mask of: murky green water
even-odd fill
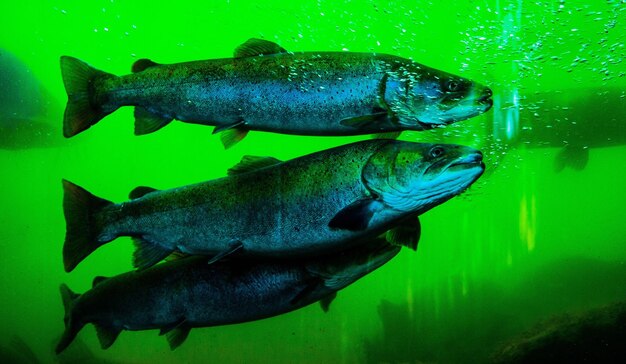
[[[582,311],[626,299],[626,231],[624,221],[626,129],[624,109],[626,82],[626,4],[622,1],[575,2],[571,1],[310,1],[160,1],[5,1],[0,4],[0,46],[24,62],[51,94],[52,106],[44,121],[60,131],[65,98],[58,57],[71,54],[113,74],[127,74],[133,61],[146,57],[164,63],[231,56],[234,47],[251,37],[263,37],[294,51],[365,51],[396,54],[492,86],[497,104],[488,113],[439,131],[403,133],[402,140],[438,140],[481,148],[486,157],[487,172],[467,193],[436,208],[421,217],[423,231],[418,252],[406,250],[382,268],[340,292],[327,315],[316,304],[279,317],[244,324],[193,330],[187,342],[173,353],[156,331],[124,332],[110,350],[101,351],[93,327],[87,326],[78,336],[97,358],[111,362],[199,362],[323,363],[390,362],[484,363],[499,345],[553,314]],[[88,131],[69,140],[54,136],[55,147],[0,150],[0,221],[1,341],[6,347],[14,334],[24,339],[42,362],[56,362],[51,350],[63,329],[63,309],[57,288],[62,281],[78,292],[88,290],[95,275],[111,276],[131,269],[132,243],[125,237],[98,250],[70,274],[64,274],[61,253],[65,230],[62,206],[61,178],[68,179],[107,199],[122,202],[133,187],[143,185],[164,189],[220,177],[245,154],[270,155],[284,160],[368,137],[303,137],[254,132],[227,152],[209,127],[174,123],[151,135],[134,137],[132,108],[122,108]],[[568,167],[556,174],[555,159],[570,138],[589,153],[588,163],[581,171]],[[538,133],[521,138],[522,131],[538,130],[547,125],[566,132],[547,149]],[[582,107],[590,95],[617,95],[602,108]],[[570,131],[573,125],[589,125],[581,136]]]

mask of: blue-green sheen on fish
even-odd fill
[[[172,350],[183,343],[192,328],[240,323],[269,317],[292,311],[321,300],[322,308],[326,311],[336,292],[383,265],[397,254],[401,248],[388,243],[383,239],[374,239],[352,249],[336,254],[290,261],[253,260],[249,261],[238,259],[207,265],[207,257],[193,256],[167,262],[139,272],[135,271],[109,278],[97,277],[92,289],[81,295],[74,294],[64,285],[60,288],[65,308],[65,331],[56,349],[59,354],[72,342],[80,330],[88,323],[94,324],[103,349],[110,347],[122,330],[139,330],[160,329],[161,335],[165,334]]]
[[[133,262],[137,268],[144,268],[156,263],[175,251],[191,254],[214,255],[216,260],[231,253],[258,256],[305,256],[343,249],[363,239],[371,238],[397,225],[415,226],[414,217],[462,192],[483,173],[482,153],[472,148],[454,145],[426,144],[384,139],[354,143],[322,151],[284,162],[272,158],[246,157],[229,172],[230,176],[193,185],[161,191],[143,187],[132,192],[130,201],[116,204],[97,197],[65,180],[64,210],[68,229],[63,251],[65,268],[68,272],[98,247],[121,236],[132,236],[137,246]],[[390,233],[390,240],[403,239],[399,231]]]
[[[490,89],[470,80],[419,64],[410,60],[387,54],[343,52],[313,52],[291,53],[274,43],[258,39],[250,39],[235,50],[234,58],[218,59],[171,64],[157,64],[148,60],[139,60],[133,67],[134,74],[118,77],[95,69],[83,62],[71,57],[61,57],[61,67],[68,97],[64,123],[64,135],[70,137],[90,127],[102,118],[122,106],[135,106],[135,133],[139,135],[154,132],[175,119],[185,122],[215,126],[215,132],[223,132],[222,140],[227,147],[242,139],[249,130],[256,130],[290,134],[326,136],[400,132],[404,130],[423,130],[470,118],[488,110],[492,105]]]

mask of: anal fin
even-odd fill
[[[234,123],[216,126],[213,131],[212,134],[216,134],[228,130],[235,128],[241,127],[245,125],[245,121],[244,120],[240,120],[235,122]]]
[[[166,333],[166,337],[169,344],[171,350],[174,350],[182,344],[187,338],[192,327],[180,326]]]
[[[102,349],[108,349],[115,341],[121,332],[121,328],[117,328],[105,326],[94,322],[95,329],[96,327],[97,336],[100,342]]]
[[[336,297],[337,296],[337,292],[334,292],[325,297],[320,300],[320,305],[323,311],[326,313],[329,311],[329,307],[330,305]]]
[[[221,125],[214,128],[213,133],[214,134],[220,133],[220,138],[225,149],[228,149],[244,139],[249,131],[245,126],[245,122],[243,119],[233,123],[225,125]]]
[[[140,237],[131,237],[136,247],[133,257],[133,266],[140,270],[148,268],[163,260],[172,253],[173,249],[165,248],[157,244],[151,243]]]
[[[159,335],[161,336],[166,334],[173,330],[182,326],[186,321],[186,319],[182,318],[179,320],[178,320],[170,325],[165,326],[160,329]]]
[[[246,137],[249,131],[248,129],[238,128],[230,129],[223,132],[220,134],[221,141],[225,149],[228,149],[238,143]]]
[[[142,135],[149,134],[158,130],[162,128],[171,122],[174,119],[170,117],[165,117],[151,112],[144,108],[136,105],[134,113],[135,121],[135,135]]]

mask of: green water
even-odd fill
[[[395,54],[487,84],[504,100],[486,114],[442,130],[427,133],[407,132],[401,136],[405,141],[438,140],[481,148],[486,157],[487,173],[464,195],[439,206],[421,217],[423,231],[418,252],[406,250],[385,266],[340,292],[327,315],[316,305],[270,319],[238,325],[193,330],[185,344],[173,352],[156,331],[124,332],[110,350],[101,351],[93,327],[88,325],[78,336],[96,357],[112,362],[321,363],[396,362],[482,363],[502,343],[555,313],[578,312],[626,299],[626,233],[623,210],[626,199],[625,147],[591,148],[588,166],[581,172],[568,168],[557,174],[552,167],[559,148],[532,149],[494,138],[488,130],[494,118],[513,109],[528,112],[511,97],[578,88],[588,92],[626,88],[626,4],[622,1],[575,2],[571,1],[305,1],[103,1],[5,1],[0,3],[0,46],[22,59],[52,95],[55,107],[46,122],[61,129],[65,96],[59,68],[59,56],[68,54],[114,74],[125,74],[139,57],[166,63],[231,56],[234,47],[251,37],[263,37],[293,51],[366,51]],[[70,274],[64,273],[61,252],[65,232],[60,179],[70,179],[99,196],[115,201],[125,200],[129,191],[139,184],[164,189],[220,177],[245,154],[270,155],[283,160],[369,137],[293,137],[252,131],[239,145],[226,152],[211,128],[174,122],[151,136],[134,137],[132,108],[121,108],[89,130],[69,140],[59,140],[59,147],[0,151],[0,220],[1,344],[7,345],[13,335],[21,336],[43,362],[56,362],[51,348],[63,330],[63,309],[57,288],[63,281],[78,293],[88,290],[95,275],[111,276],[131,269],[132,243],[125,237],[101,248]],[[603,115],[588,114],[585,119],[601,123]],[[538,115],[536,123],[552,123]]]

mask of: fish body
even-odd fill
[[[509,142],[529,148],[560,148],[555,161],[555,170],[559,171],[567,166],[580,170],[584,169],[589,159],[589,149],[626,145],[626,123],[623,118],[626,113],[626,90],[618,88],[575,89],[556,92],[532,94],[519,99],[519,110],[515,113],[506,110],[502,111],[509,117],[495,117],[494,122],[495,135],[503,135]]]
[[[389,244],[383,239],[374,239],[357,248],[328,256],[289,261],[256,260],[250,261],[240,259],[207,264],[207,257],[193,256],[159,264],[146,270],[129,272],[110,278],[95,278],[93,288],[80,296],[72,293],[66,286],[62,286],[62,294],[66,312],[66,331],[57,347],[57,353],[63,351],[85,324],[92,323],[96,326],[103,348],[109,347],[122,330],[138,330],[161,329],[162,334],[167,333],[172,350],[183,342],[192,328],[240,323],[269,317],[292,311],[323,299],[326,310],[336,292],[383,265],[397,254],[401,248]]]
[[[530,147],[562,147],[566,145],[591,148],[616,146],[626,144],[626,123],[624,119],[626,112],[626,90],[620,89],[606,89],[602,90],[593,89],[589,90],[572,90],[560,93],[542,94],[536,94],[528,97],[522,101],[525,109],[520,114],[520,123],[519,142]]]
[[[61,139],[59,130],[51,124],[46,122],[58,110],[49,93],[35,76],[27,65],[7,50],[0,48],[0,149],[13,150],[58,146]]]
[[[313,52],[289,53],[275,43],[251,38],[234,52],[236,57],[162,65],[146,60],[139,60],[134,67],[135,73],[119,77],[99,71],[71,57],[63,57],[61,63],[68,96],[68,106],[65,117],[65,135],[69,137],[82,131],[121,106],[136,106],[135,134],[146,134],[157,130],[175,119],[186,122],[215,126],[215,132],[228,132],[222,135],[232,143],[242,138],[249,129],[289,134],[331,136],[397,132],[404,130],[422,130],[473,117],[491,108],[491,91],[478,83],[395,56],[382,54],[345,52]]]
[[[255,159],[249,156],[231,171],[230,176],[193,185],[161,191],[147,189],[129,201],[117,204],[96,197],[72,183],[65,181],[64,207],[67,225],[64,258],[66,270],[70,271],[96,248],[120,236],[132,236],[136,241],[135,266],[142,268],[154,264],[174,251],[190,254],[217,255],[239,250],[247,255],[266,256],[302,256],[343,249],[361,239],[374,237],[406,218],[418,215],[462,192],[481,175],[484,169],[481,153],[471,148],[452,145],[434,145],[379,139],[353,143],[283,162],[270,158]]]
[[[48,123],[40,121],[25,119],[10,119],[6,118],[0,121],[0,149],[11,150],[18,150],[28,148],[36,148],[55,147],[61,145],[62,139],[58,130]]]

